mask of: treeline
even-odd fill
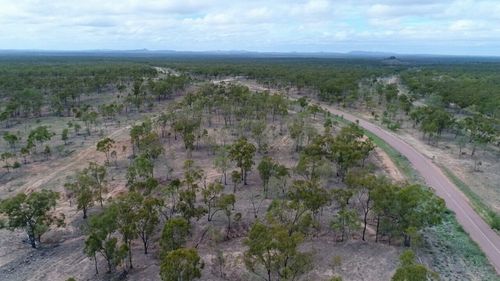
[[[134,80],[134,78],[149,77],[156,75],[156,71],[147,65],[133,62],[107,60],[103,59],[99,60],[82,60],[69,58],[64,60],[49,59],[30,61],[10,61],[0,60],[0,96],[10,96],[16,92],[29,88],[37,89],[45,93],[65,91],[65,89],[72,88],[79,91],[98,91],[111,83]]]
[[[286,88],[295,87],[302,89],[306,87],[319,91],[320,98],[329,101],[342,101],[350,95],[357,95],[358,85],[360,80],[383,75],[392,71],[390,68],[385,67],[375,60],[363,59],[324,59],[302,58],[270,58],[263,59],[257,58],[213,59],[186,60],[169,62],[168,66],[194,74],[212,77],[237,76],[239,75],[254,79],[269,86]]]
[[[440,66],[427,66],[420,68],[410,69],[401,73],[402,80],[417,97],[428,97],[434,94],[440,96],[443,102],[447,105],[454,104],[463,109],[466,108],[473,112],[478,112],[494,118],[500,118],[500,78],[498,75],[499,63],[480,63],[475,64]]]
[[[146,64],[105,60],[82,60],[69,58],[65,60],[47,58],[42,60],[26,61],[20,61],[4,60],[0,61],[0,119],[2,121],[10,117],[19,117],[40,116],[44,107],[48,106],[52,112],[59,114],[81,104],[80,100],[83,95],[99,94],[104,91],[115,90],[123,93],[133,81],[151,78],[157,75],[157,71]]]

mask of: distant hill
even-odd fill
[[[353,56],[370,57],[378,57],[383,58],[398,55],[395,53],[385,52],[381,52],[363,51],[358,51],[354,50],[356,51],[351,51],[346,54]]]

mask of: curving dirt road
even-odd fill
[[[469,204],[467,199],[463,194],[443,173],[440,168],[432,162],[432,160],[424,156],[410,145],[402,140],[398,136],[387,131],[374,124],[350,114],[339,110],[331,106],[321,104],[322,107],[337,115],[342,115],[344,119],[353,122],[359,119],[359,125],[379,137],[407,158],[424,179],[427,184],[434,189],[436,194],[445,200],[447,207],[455,213],[458,221],[463,228],[478,245],[486,255],[491,263],[495,268],[498,274],[500,274],[500,237],[490,227],[472,208]]]

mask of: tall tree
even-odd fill
[[[132,255],[132,242],[138,235],[138,230],[139,214],[142,204],[143,197],[138,193],[134,192],[130,192],[125,195],[120,196],[114,201],[110,207],[111,209],[115,209],[115,216],[117,231],[121,234],[123,243],[127,246],[128,254],[127,253],[130,268],[133,268]]]
[[[199,219],[208,211],[201,206],[196,206],[196,192],[193,190],[184,190],[179,193],[179,201],[176,207],[185,219],[189,221],[193,218]]]
[[[247,185],[247,174],[248,172],[254,164],[253,158],[256,150],[255,146],[251,143],[247,141],[245,137],[239,139],[230,147],[229,154],[230,159],[236,162],[238,168],[240,168],[242,179],[245,185]]]
[[[49,130],[47,126],[40,126],[30,131],[27,141],[29,147],[35,147],[36,150],[36,144],[38,143],[42,146],[46,141],[50,141],[51,139],[55,134]]]
[[[154,164],[148,157],[144,155],[140,155],[140,156],[134,159],[132,163],[127,170],[127,185],[132,186],[138,182],[144,182],[151,178],[153,178]]]
[[[257,168],[259,172],[260,177],[262,181],[263,188],[265,197],[266,199],[268,196],[268,192],[269,180],[270,180],[276,166],[272,158],[268,156],[264,156],[259,164]]]
[[[435,225],[441,222],[445,208],[444,201],[433,194],[433,192],[419,185],[406,185],[402,187],[396,187],[389,185],[380,185],[373,191],[374,209],[379,217],[379,223],[382,223],[384,228],[390,230],[390,235],[394,234],[403,236],[405,246],[410,246],[412,237],[425,227]]]
[[[350,168],[367,158],[370,152],[374,149],[374,145],[369,139],[363,138],[363,132],[361,128],[355,124],[350,125],[342,128],[339,134],[334,138],[326,138],[326,157],[337,164],[337,174],[343,181],[347,173]]]
[[[332,192],[332,197],[336,202],[338,206],[339,210],[335,215],[331,223],[331,227],[335,230],[341,232],[341,241],[345,241],[344,240],[352,230],[356,230],[359,226],[359,217],[355,210],[353,210],[349,204],[349,202],[353,195],[353,191],[345,189],[333,189]]]
[[[207,187],[202,190],[203,201],[206,206],[208,215],[207,217],[208,221],[211,221],[214,215],[220,210],[216,207],[219,200],[224,189],[223,185],[217,182],[212,182],[207,185]]]
[[[229,158],[229,153],[227,147],[223,146],[219,146],[216,151],[216,155],[214,159],[214,165],[217,169],[217,170],[221,172],[223,176],[224,185],[227,185],[227,171],[230,167],[231,162]]]
[[[148,254],[148,250],[151,238],[159,224],[160,220],[159,216],[160,212],[160,209],[163,204],[162,200],[156,198],[150,197],[143,198],[141,206],[139,208],[137,215],[137,227],[138,235],[141,239],[143,243],[144,249],[144,254]]]
[[[106,137],[98,142],[96,146],[97,151],[104,153],[106,157],[106,164],[110,163],[109,162],[109,154],[115,143],[116,142],[112,139],[108,137]]]
[[[100,202],[100,206],[103,207],[103,197],[107,190],[106,185],[106,181],[107,171],[105,166],[98,164],[94,162],[90,162],[88,167],[82,172],[91,178],[91,183],[92,187],[96,200]]]
[[[373,195],[374,191],[384,185],[389,184],[387,179],[382,177],[377,177],[374,175],[367,173],[358,173],[350,172],[346,178],[346,182],[349,187],[357,190],[358,196],[358,200],[362,208],[363,214],[363,227],[362,240],[365,241],[365,237],[367,228],[368,220],[369,213],[372,211],[374,203],[373,200]]]
[[[0,212],[6,216],[7,220],[5,227],[12,229],[21,228],[25,230],[32,247],[36,248],[41,236],[53,225],[58,227],[64,225],[64,216],[61,214],[57,215],[50,211],[56,206],[57,199],[59,198],[59,193],[43,189],[41,192],[33,192],[29,194],[20,193],[13,197],[0,201]]]
[[[244,243],[249,248],[245,251],[244,258],[245,264],[248,269],[267,281],[278,280],[293,280],[310,269],[311,261],[311,257],[307,253],[303,253],[298,250],[298,247],[303,240],[303,234],[296,232],[290,235],[287,228],[279,224],[275,224],[267,225],[257,221],[252,227]]]
[[[87,236],[86,237],[84,251],[89,258],[94,260],[96,274],[98,274],[97,254],[101,254],[106,261],[108,270],[108,272],[112,272],[116,266],[120,265],[127,255],[128,249],[126,244],[121,244],[114,234],[117,228],[115,217],[117,209],[115,208],[109,208],[100,213],[90,217],[88,226],[85,231]]]
[[[241,173],[236,170],[235,170],[231,172],[231,180],[233,184],[233,193],[236,193],[236,191],[238,187],[242,180],[241,175]]]
[[[290,190],[288,193],[288,199],[297,204],[303,204],[305,208],[311,212],[316,217],[317,217],[321,209],[325,206],[330,202],[330,195],[327,190],[321,187],[318,182],[314,181],[309,181],[297,180],[294,181]]]
[[[188,236],[190,232],[190,225],[188,221],[183,218],[179,217],[175,217],[168,220],[165,224],[163,228],[161,237],[160,242],[160,251],[162,256],[165,256],[167,253],[180,248],[184,246],[187,240]]]
[[[65,187],[76,200],[77,205],[77,209],[83,211],[83,219],[87,219],[87,213],[89,208],[93,206],[94,202],[93,182],[93,178],[85,172],[77,172],[75,176],[76,177],[74,181],[66,183]]]

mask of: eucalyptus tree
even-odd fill
[[[83,172],[85,174],[89,177],[91,181],[91,185],[93,192],[95,196],[95,200],[99,201],[101,207],[103,207],[104,195],[107,191],[107,183],[106,179],[107,175],[107,170],[105,166],[98,164],[94,162],[90,162],[87,168],[84,169]]]
[[[55,134],[49,130],[50,129],[46,126],[38,126],[38,127],[30,131],[27,141],[28,145],[30,148],[34,147],[36,152],[36,146],[38,142],[42,147],[45,142],[50,141]]]
[[[191,281],[200,278],[204,265],[203,261],[200,257],[195,249],[181,248],[180,249],[174,250],[168,253],[162,260],[160,267],[160,276],[162,281]]]
[[[117,229],[116,216],[117,208],[109,208],[100,213],[90,217],[88,225],[85,229],[86,236],[85,241],[84,252],[89,258],[94,260],[96,274],[98,274],[98,266],[97,255],[100,254],[106,261],[108,270],[108,273],[112,272],[116,267],[120,265],[127,256],[128,248],[126,244],[120,242],[115,233]]]
[[[230,167],[231,163],[229,156],[229,152],[227,147],[223,146],[219,146],[216,150],[216,154],[214,159],[213,161],[214,165],[218,171],[222,173],[224,185],[227,185],[227,171]]]
[[[14,134],[9,132],[5,132],[3,136],[3,139],[7,142],[11,149],[15,149],[17,144],[21,139],[21,138],[18,134]]]
[[[111,138],[107,137],[97,142],[96,146],[96,150],[105,154],[106,158],[106,164],[110,163],[109,162],[109,156],[110,152],[113,147],[115,143],[115,141]]]
[[[373,193],[385,185],[389,185],[390,183],[387,178],[382,177],[378,177],[372,174],[364,172],[349,172],[346,178],[346,183],[349,188],[356,190],[359,203],[361,205],[363,213],[363,225],[362,240],[365,241],[366,232],[367,228],[369,214],[371,213],[374,207]]]
[[[83,219],[86,219],[88,210],[94,205],[96,192],[95,194],[93,188],[94,184],[94,180],[89,174],[84,171],[80,171],[75,174],[74,181],[69,182],[64,185],[70,196],[76,199],[77,206],[77,210],[81,210],[83,214]]]
[[[256,150],[255,146],[251,143],[244,137],[239,139],[231,145],[229,151],[229,155],[230,159],[236,162],[237,167],[240,168],[242,180],[246,186],[247,184],[247,174],[248,172],[254,164],[253,158],[255,154]]]
[[[59,227],[64,225],[64,215],[55,213],[53,210],[55,207],[60,193],[43,189],[43,190],[37,192],[33,192],[29,194],[20,193],[10,198],[4,199],[0,201],[0,213],[4,215],[7,221],[1,226],[11,229],[24,229],[28,237],[30,243],[33,248],[37,248],[37,244],[41,242],[41,236],[53,226]]]
[[[301,252],[298,248],[304,239],[303,233],[295,232],[290,235],[287,227],[277,223],[271,223],[265,224],[258,221],[253,224],[247,237],[243,243],[248,247],[244,254],[244,260],[246,268],[260,277],[267,281],[278,280],[293,280],[311,269],[312,261],[310,254]]]
[[[191,230],[191,226],[187,220],[181,217],[173,217],[166,222],[163,228],[160,240],[160,256],[164,256],[170,252],[177,249],[184,247]]]
[[[143,243],[144,250],[144,254],[148,254],[148,251],[152,236],[153,236],[157,228],[160,221],[160,209],[164,202],[160,199],[149,196],[142,198],[142,203],[139,208],[137,212],[137,229],[138,235],[141,239]]]

